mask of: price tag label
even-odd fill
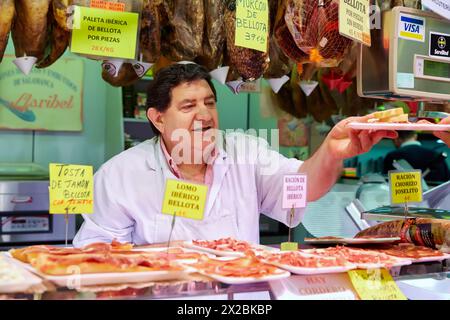
[[[122,12],[125,11],[125,3],[117,2],[110,2],[106,0],[91,0],[90,3],[90,7],[92,8],[96,8],[108,10],[118,11]]]
[[[298,249],[298,243],[294,242],[283,242],[280,247],[281,251],[297,251]]]
[[[166,182],[166,186],[162,209],[162,213],[172,215],[198,220],[203,220],[205,206],[207,194],[207,185],[194,184],[172,179],[168,179]]]
[[[268,47],[269,17],[269,9],[267,0],[258,0],[252,1],[240,0],[236,0],[236,17],[235,40],[235,45],[260,51],[267,52]]]
[[[283,196],[282,207],[283,209],[302,208],[306,207],[307,185],[307,176],[303,174],[293,174],[291,175],[285,175],[283,179]]]
[[[339,31],[341,35],[361,43],[367,46],[371,46],[370,23],[370,0],[347,1],[339,1]]]
[[[93,213],[93,166],[58,164],[51,163],[49,166],[50,181],[49,190],[49,196],[50,204],[49,212],[52,214],[63,214],[67,213],[72,214]]]
[[[75,53],[105,57],[109,57],[125,59],[135,59],[139,17],[138,13],[108,10],[75,6],[71,44],[70,50]]]
[[[417,203],[422,202],[422,176],[420,170],[415,170],[413,171],[389,171],[390,188],[391,196],[391,204],[413,203]]]
[[[361,270],[351,270],[347,272],[353,285],[360,298],[363,300],[407,300],[406,296],[401,292],[389,272],[385,269],[379,269]]]

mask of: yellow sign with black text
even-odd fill
[[[269,9],[267,0],[257,0],[253,1],[243,0],[236,0],[236,17],[235,40],[235,45],[260,51],[267,52],[268,46],[269,20]]]
[[[51,163],[49,166],[49,174],[50,178],[49,193],[50,208],[49,211],[52,214],[76,214],[93,213],[93,166],[78,165],[58,164]]]
[[[348,271],[349,278],[360,299],[365,300],[407,300],[406,296],[400,290],[387,269],[358,269]]]
[[[356,1],[352,0],[341,0],[339,3],[339,31],[341,35],[361,43],[367,46],[371,46],[370,23],[370,0],[360,0]]]
[[[136,49],[139,18],[139,14],[131,12],[122,12],[93,8],[75,6],[71,44],[70,50],[74,53],[103,57],[107,57],[125,59],[136,59]]]
[[[207,186],[198,184],[189,183],[177,180],[169,179],[166,182],[165,192],[162,209],[162,213],[172,215],[198,220],[203,220],[204,213],[207,195]]]
[[[422,202],[422,176],[420,170],[408,171],[410,172],[402,171],[389,171],[390,188],[391,196],[391,204],[413,203],[417,203]]]

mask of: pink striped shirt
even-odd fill
[[[178,179],[184,179],[176,163],[171,156],[168,151],[162,138],[161,139],[161,143],[160,143],[163,153],[172,172]],[[204,184],[208,185],[208,190],[212,186],[214,174],[213,176],[213,165],[212,165],[217,157],[217,153],[215,148],[212,154],[212,160],[207,166],[204,178]]]

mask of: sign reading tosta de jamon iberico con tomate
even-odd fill
[[[69,131],[82,131],[82,96],[83,62],[78,59],[61,58],[49,68],[39,69],[34,68],[28,76],[24,76],[12,62],[14,58],[10,56],[5,56],[0,66],[0,129],[28,130]]]

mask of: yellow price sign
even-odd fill
[[[362,300],[407,300],[406,296],[401,292],[389,272],[385,269],[377,269],[361,270],[352,270],[348,271],[348,275],[357,293]]]
[[[108,57],[126,59],[135,59],[139,17],[138,13],[128,12],[122,12],[93,8],[75,6],[71,44],[70,50],[75,53],[104,57]]]
[[[236,17],[235,40],[235,45],[260,51],[267,52],[268,46],[269,18],[268,0],[262,0],[249,1],[243,0],[236,0]]]
[[[298,243],[294,242],[283,242],[280,247],[281,251],[297,251],[298,249]]]
[[[169,179],[166,182],[165,193],[162,208],[162,213],[172,215],[198,220],[202,220],[203,218],[207,194],[207,186],[198,184],[189,183],[177,180]]]
[[[370,0],[359,0],[357,1],[340,1],[339,6],[339,30],[340,34],[351,39],[359,42],[367,46],[371,46],[370,21]]]
[[[415,170],[413,171],[389,171],[389,175],[391,196],[391,204],[412,203],[417,203],[422,202],[422,176],[420,170]]]
[[[53,214],[63,214],[67,213],[71,214],[92,213],[93,211],[93,166],[58,164],[51,163],[49,166],[50,181],[49,190],[49,195],[50,207],[49,212]]]

